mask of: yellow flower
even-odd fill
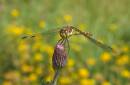
[[[95,85],[95,80],[93,79],[87,79],[85,78],[80,80],[80,85]]]
[[[41,59],[43,58],[41,53],[36,53],[34,56],[34,60],[38,62],[43,60]]]
[[[27,52],[28,52],[29,48],[29,45],[25,42],[24,41],[20,41],[19,45],[18,46],[18,50],[20,53]]]
[[[93,58],[89,58],[90,59],[87,59],[86,63],[88,64],[86,65],[94,66],[96,64],[96,60]]]
[[[105,81],[100,85],[111,85],[111,83],[107,81]]]
[[[129,47],[126,45],[122,47],[122,49],[124,52],[128,52],[129,51]]]
[[[126,69],[122,71],[121,72],[121,76],[125,78],[130,78],[130,71]]]
[[[31,66],[26,64],[23,64],[21,68],[22,71],[26,73],[29,72],[31,72],[33,70]]]
[[[72,16],[68,14],[67,14],[65,15],[64,16],[64,20],[68,23],[72,21]]]
[[[23,34],[24,30],[24,27],[14,25],[10,25],[10,27],[9,25],[6,31],[8,34],[12,34],[13,35],[18,36],[22,34]]]
[[[111,59],[111,55],[109,53],[105,52],[100,56],[102,57],[100,57],[103,62],[106,63],[110,61]]]
[[[128,55],[124,55],[120,57],[116,60],[116,64],[119,65],[124,65],[129,63],[129,56]]]
[[[36,81],[37,79],[37,75],[33,73],[31,75],[30,73],[29,80],[32,81]]]
[[[41,20],[39,23],[39,27],[41,28],[45,28],[46,24],[44,20]]]
[[[73,59],[68,59],[67,65],[69,68],[73,67],[73,66],[75,63]]]
[[[17,9],[13,9],[11,12],[11,16],[16,17],[20,16],[19,15],[19,11]]]
[[[2,85],[14,85],[10,82],[12,81],[4,81]]]
[[[46,77],[45,81],[46,81],[50,82],[52,79],[51,75],[50,75]]]
[[[40,75],[41,73],[42,75],[43,71],[41,67],[37,67],[39,68],[36,68],[35,73],[36,71],[36,74]]]
[[[89,77],[89,71],[85,68],[80,68],[78,72],[79,76],[83,78]]]
[[[60,77],[59,83],[60,81],[61,85],[67,85],[71,83],[71,79],[68,77],[67,77],[63,76],[65,77]]]

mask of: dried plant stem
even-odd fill
[[[60,70],[56,70],[55,73],[55,74],[51,83],[51,85],[57,85],[57,81],[60,73]]]

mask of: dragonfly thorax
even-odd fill
[[[72,30],[71,26],[67,26],[65,27],[58,32],[60,32],[60,36],[63,38],[65,38],[72,35],[73,33],[73,28]]]

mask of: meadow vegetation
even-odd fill
[[[43,31],[52,30],[56,28],[62,28],[63,26],[70,25],[77,27],[81,30],[92,33],[93,37],[108,45],[113,47],[116,50],[122,53],[119,55],[113,55],[113,53],[100,48],[92,43],[88,40],[81,36],[77,36],[70,38],[69,43],[70,41],[70,51],[68,56],[67,65],[63,68],[58,81],[58,85],[130,85],[130,8],[130,0],[0,0],[0,85],[39,85],[44,82],[49,82],[53,79],[54,71],[52,68],[52,57],[55,45],[60,38],[59,33],[49,32],[44,35],[39,35],[36,38],[24,40],[20,38],[25,34],[31,34]]]

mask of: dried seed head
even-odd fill
[[[56,70],[62,68],[66,65],[67,56],[64,45],[62,44],[57,44],[55,47],[53,56],[52,61],[53,65],[53,69]]]

